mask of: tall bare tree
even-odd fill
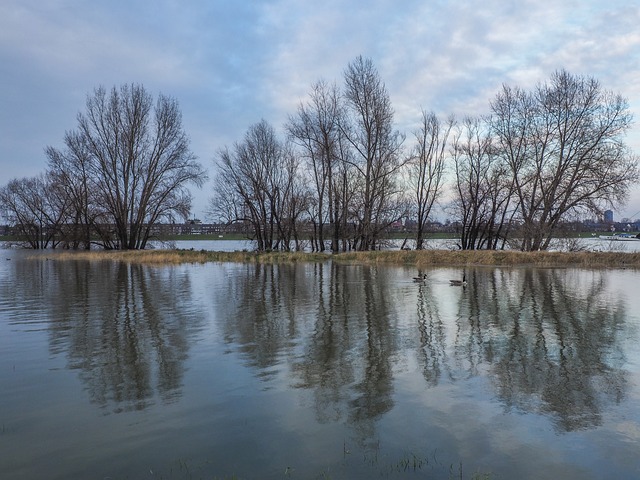
[[[598,81],[590,77],[576,76],[562,70],[554,73],[549,82],[539,85],[532,94],[505,86],[492,103],[492,123],[499,147],[510,168],[519,202],[522,230],[521,250],[547,249],[560,223],[570,215],[583,211],[593,212],[623,202],[627,197],[629,189],[638,178],[638,158],[630,152],[624,141],[625,134],[631,128],[632,118],[626,99],[602,88]]]
[[[444,174],[450,134],[455,122],[452,116],[444,123],[437,117],[435,113],[422,110],[420,127],[414,132],[415,144],[408,167],[409,176],[408,181],[414,196],[413,201],[416,217],[416,249],[423,249],[425,228],[433,207],[442,192]]]
[[[105,216],[101,223],[99,219],[100,215],[106,213],[100,206],[94,186],[94,182],[90,175],[91,157],[82,136],[75,131],[65,133],[65,142],[66,148],[62,150],[47,146],[45,152],[49,160],[48,171],[58,184],[62,186],[68,197],[69,203],[69,213],[67,219],[67,240],[71,248],[81,248],[90,249],[92,238],[100,224],[109,223]]]
[[[106,236],[104,245],[124,249],[140,249],[145,247],[154,225],[162,220],[171,221],[177,216],[187,219],[191,204],[191,195],[187,188],[188,183],[200,186],[206,179],[206,174],[189,148],[189,140],[182,128],[182,116],[176,100],[160,94],[154,104],[152,97],[141,85],[123,85],[108,92],[103,87],[97,88],[87,99],[85,113],[78,113],[78,130],[66,135],[67,152],[48,147],[47,154],[54,166],[60,160],[83,156],[82,163],[76,162],[78,168],[86,168],[86,179],[106,214],[105,220],[114,226],[113,242]]]
[[[340,151],[341,131],[339,127],[341,110],[339,89],[335,84],[330,85],[323,81],[319,81],[313,84],[308,102],[300,104],[296,115],[289,118],[287,130],[294,143],[301,149],[303,158],[307,161],[315,190],[313,222],[317,240],[317,250],[325,251],[324,227],[327,222],[331,225],[331,248],[334,253],[338,251],[342,225],[340,221],[341,216],[340,205],[337,188],[339,164],[341,160]]]
[[[400,153],[403,137],[398,131],[394,130],[394,114],[388,92],[371,60],[360,56],[349,64],[344,72],[346,111],[341,128],[354,153],[352,161],[359,177],[360,202],[354,204],[352,214],[356,215],[357,227],[355,246],[358,250],[368,250],[376,248],[380,235],[388,226],[401,218],[406,212],[397,209],[394,202],[399,191],[396,181],[396,177],[402,164]]]
[[[302,180],[300,173],[301,166],[299,160],[295,155],[292,146],[287,142],[283,142],[282,146],[280,167],[271,173],[275,174],[271,179],[270,184],[275,194],[274,208],[278,234],[276,248],[283,250],[289,250],[293,248],[301,250],[299,223],[303,213],[309,211],[310,189]]]
[[[257,244],[257,250],[264,251],[278,249],[288,250],[292,247],[290,241],[296,238],[296,223],[303,210],[304,194],[298,187],[298,167],[297,162],[290,149],[278,139],[274,129],[267,121],[263,120],[248,129],[242,142],[237,142],[232,149],[226,147],[219,152],[217,162],[218,172],[215,182],[220,189],[216,191],[210,201],[210,211],[230,223],[237,222],[249,223],[252,228],[253,237]]]
[[[8,184],[0,189],[0,213],[13,225],[17,232],[31,248],[36,249],[54,248],[62,239],[61,231],[68,207],[68,198],[62,185],[58,183],[50,175],[41,175],[34,177],[11,180]]]
[[[492,136],[489,118],[467,117],[458,128],[453,141],[453,160],[456,182],[455,186],[454,211],[460,222],[460,248],[467,250],[476,249],[494,249],[504,247],[510,230],[515,212],[514,205],[513,180],[504,161],[497,153]]]

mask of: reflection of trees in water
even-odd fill
[[[367,268],[363,268],[364,283],[355,285],[351,306],[361,312],[355,315],[363,315],[362,321],[366,332],[356,332],[357,335],[364,335],[364,340],[356,344],[355,367],[361,369],[361,379],[355,386],[356,397],[350,401],[349,421],[364,433],[363,438],[371,439],[373,435],[373,422],[392,408],[393,379],[392,358],[397,349],[395,332],[390,322],[392,313],[388,291],[389,287],[383,275],[377,275],[378,271]]]
[[[620,402],[626,388],[626,374],[621,368],[621,352],[617,350],[617,336],[624,321],[625,313],[623,304],[613,304],[605,287],[607,272],[590,272],[575,270],[532,269],[506,270],[474,270],[468,288],[469,295],[461,297],[458,324],[458,334],[455,342],[456,358],[468,362],[470,374],[475,374],[479,362],[487,362],[499,397],[507,407],[515,407],[527,411],[554,415],[559,430],[568,431],[598,425],[604,405],[609,402]]]
[[[351,322],[352,308],[352,289],[344,286],[356,283],[355,277],[348,281],[353,269],[340,268],[333,265],[328,270],[321,266],[315,266],[317,281],[313,282],[318,306],[317,314],[311,320],[313,327],[310,337],[306,342],[304,353],[294,362],[293,369],[298,380],[297,387],[312,390],[314,397],[317,415],[320,422],[337,421],[347,416],[346,404],[350,394],[345,386],[354,384],[357,373],[353,364],[356,339],[354,335],[359,328],[359,322]]]
[[[450,379],[452,374],[449,367],[446,346],[446,330],[438,302],[434,301],[434,293],[431,279],[428,275],[424,282],[418,285],[417,302],[417,312],[419,339],[417,358],[427,385],[437,386],[444,372]]]
[[[385,275],[380,271],[366,267],[353,267],[331,264],[315,265],[247,265],[247,274],[228,279],[228,289],[220,292],[223,297],[235,300],[227,303],[225,333],[227,342],[239,344],[250,365],[259,369],[259,375],[269,378],[288,361],[296,379],[296,387],[313,390],[319,421],[334,421],[344,418],[362,428],[392,408],[392,355],[396,350],[394,329],[390,323],[392,307]]]
[[[226,287],[213,293],[221,295],[220,314],[225,320],[224,328],[225,342],[238,344],[243,355],[248,361],[250,366],[258,369],[261,377],[268,381],[275,374],[284,354],[291,354],[295,348],[295,340],[303,323],[298,321],[298,313],[306,310],[310,300],[310,292],[304,268],[298,265],[283,265],[245,264],[243,274],[235,275],[229,278]]]
[[[375,422],[393,407],[393,367],[399,356],[399,345],[414,345],[421,372],[427,387],[435,387],[444,381],[455,381],[486,374],[495,385],[498,398],[508,407],[553,416],[558,429],[565,431],[597,425],[605,405],[622,400],[626,387],[626,375],[621,366],[624,359],[617,347],[625,316],[624,306],[611,297],[605,283],[608,272],[559,269],[474,269],[468,273],[467,288],[452,288],[430,278],[410,290],[415,308],[407,318],[406,298],[393,294],[403,288],[391,274],[393,269],[328,264],[324,265],[245,265],[246,274],[233,276],[219,293],[225,301],[225,334],[227,343],[237,345],[246,361],[267,383],[289,368],[296,387],[311,391],[320,422],[345,421],[353,425],[363,438],[371,438]],[[415,319],[417,323],[413,336],[401,328]],[[453,311],[444,302],[453,300]]]
[[[52,271],[47,276],[48,281],[41,286],[50,306],[51,332],[50,347],[54,353],[68,352],[70,368],[79,369],[92,401],[116,411],[141,409],[152,403],[154,395],[158,394],[163,401],[171,401],[179,396],[184,369],[183,362],[187,356],[190,332],[195,328],[193,307],[190,303],[190,278],[174,269],[155,269],[145,266],[116,263],[75,262],[46,262]]]

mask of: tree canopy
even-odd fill
[[[489,115],[444,120],[422,108],[419,128],[414,133],[413,143],[405,148],[403,135],[395,129],[390,97],[381,78],[370,59],[358,57],[345,68],[342,88],[321,80],[313,84],[307,102],[300,102],[296,115],[290,116],[285,130],[294,145],[298,166],[305,166],[292,180],[300,182],[299,190],[305,211],[298,209],[295,219],[312,224],[312,249],[325,249],[325,225],[331,238],[331,251],[348,248],[362,250],[377,249],[389,229],[403,221],[415,231],[415,248],[423,248],[425,231],[436,202],[447,201],[447,208],[458,228],[461,249],[495,249],[508,247],[529,250],[547,249],[563,223],[581,214],[598,215],[602,210],[624,202],[638,175],[638,159],[624,142],[633,121],[626,99],[602,88],[595,79],[560,70],[530,92],[505,84],[489,105]],[[223,206],[226,199],[239,197],[232,208],[249,212],[260,193],[253,191],[250,197],[238,186],[230,170],[228,150],[219,155],[218,186],[220,193],[212,200],[213,211]],[[226,208],[226,221],[243,221],[243,215],[230,215],[231,209]],[[252,184],[260,190],[272,188],[263,180]],[[260,240],[262,233],[256,226],[252,237]],[[252,169],[255,176],[265,169]],[[448,200],[444,193],[448,185],[450,192]],[[273,144],[273,129],[268,141]],[[278,246],[289,248],[285,241]]]
[[[414,248],[423,248],[426,230],[436,204],[445,208],[458,229],[460,249],[548,249],[564,223],[584,215],[597,216],[604,210],[624,203],[639,176],[638,157],[624,141],[633,121],[626,98],[603,88],[596,79],[559,70],[529,91],[505,84],[489,103],[487,115],[444,118],[423,108],[410,142],[396,127],[391,97],[371,59],[359,56],[345,67],[341,85],[320,80],[312,84],[309,95],[288,118],[282,137],[266,119],[249,127],[241,140],[219,149],[215,158],[216,172],[209,212],[217,221],[241,224],[259,250],[300,249],[308,239],[313,250],[371,250],[383,246],[387,232],[405,226],[414,236]],[[0,210],[33,249],[52,247],[87,248],[96,243],[106,248],[144,249],[156,224],[187,218],[192,203],[188,185],[202,186],[207,176],[190,149],[177,101],[161,94],[155,99],[139,84],[107,89],[100,87],[87,97],[85,110],[77,115],[77,127],[64,135],[64,148],[47,147],[48,171],[37,178],[15,179],[0,189]]]
[[[50,164],[47,174],[48,184],[42,195],[47,199],[54,190],[65,197],[58,202],[59,211],[44,218],[43,231],[56,232],[58,240],[73,248],[89,248],[92,242],[107,248],[130,249],[144,249],[153,227],[162,220],[171,221],[177,217],[186,219],[190,211],[191,195],[187,187],[190,183],[200,187],[206,179],[205,171],[195,160],[189,146],[189,140],[182,127],[182,119],[177,100],[160,94],[155,101],[142,85],[125,85],[108,91],[100,86],[87,98],[85,111],[78,114],[76,129],[68,131],[64,137],[64,148],[47,147],[45,152]],[[11,201],[12,192],[17,190],[14,185],[4,189],[3,207],[18,224],[25,224],[20,212],[23,208]]]

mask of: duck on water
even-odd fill
[[[463,277],[462,280],[458,279],[451,279],[450,281],[450,285],[453,286],[466,286],[466,273],[463,273]]]

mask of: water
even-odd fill
[[[582,250],[593,252],[611,251],[616,252],[635,252],[640,251],[640,241],[618,241],[604,240],[597,237],[591,238],[569,239],[558,239],[553,242],[550,249],[559,251]],[[151,246],[155,248],[172,248],[219,251],[239,251],[244,250],[251,251],[255,249],[255,242],[247,240],[223,240],[184,240],[165,242],[151,242]],[[425,244],[424,249],[435,249],[454,250],[458,249],[458,239],[428,239]],[[403,240],[393,240],[388,243],[388,247],[398,249],[403,245]],[[301,242],[301,247],[306,251],[310,250],[309,242]],[[410,241],[406,243],[408,248],[415,248],[415,242]],[[327,246],[327,253],[330,253],[330,246]]]
[[[5,250],[0,262],[0,478],[57,479],[80,478],[153,478],[336,479],[405,478],[470,479],[485,473],[492,479],[563,479],[640,478],[640,299],[637,293],[640,272],[633,270],[467,268],[467,287],[450,287],[448,279],[462,277],[462,269],[429,268],[425,284],[411,282],[417,271],[399,267],[378,268],[324,264],[294,265],[212,264],[153,267],[47,260],[53,254]]]

